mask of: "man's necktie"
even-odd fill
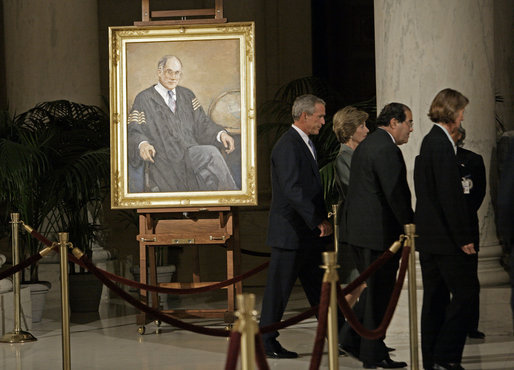
[[[308,143],[312,150],[314,157],[315,160],[317,160],[317,155],[315,147],[313,142],[309,139]]]
[[[169,90],[168,93],[168,105],[172,112],[174,113],[176,108],[176,102],[173,91],[171,90]]]

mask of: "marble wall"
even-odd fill
[[[10,112],[21,113],[41,102],[62,99],[97,105],[101,104],[100,93],[98,42],[97,0],[70,1],[62,0],[39,1],[35,0],[3,0],[7,99]]]
[[[448,87],[458,90],[469,98],[470,103],[466,109],[463,125],[467,131],[466,148],[482,155],[489,179],[490,167],[494,167],[496,139],[495,124],[495,75],[506,71],[495,71],[494,54],[494,0],[454,0],[450,1],[440,0],[375,0],[375,30],[377,101],[378,109],[390,101],[399,101],[411,107],[414,121],[414,130],[408,143],[401,147],[407,165],[409,182],[413,191],[413,174],[414,158],[418,153],[422,139],[434,124],[427,117],[429,106],[436,93],[442,89]],[[481,251],[482,265],[495,264],[496,273],[501,273],[498,261],[501,251],[495,230],[493,209],[488,184],[488,190],[479,214],[481,233]],[[483,276],[481,280],[483,284],[497,277]],[[503,281],[507,277],[502,275],[499,279]],[[494,269],[489,265],[488,270]]]

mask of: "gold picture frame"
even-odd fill
[[[111,151],[111,205],[112,209],[133,208],[233,206],[257,205],[257,192],[254,22],[203,25],[135,27],[109,27]],[[170,95],[165,94],[172,89],[167,84],[177,86]]]

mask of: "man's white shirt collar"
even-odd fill
[[[306,133],[296,126],[297,125],[292,124],[292,127],[298,132],[310,151],[314,158],[316,158],[315,154],[309,144],[309,137]]]
[[[167,105],[169,97],[168,96],[168,92],[169,90],[164,87],[159,81],[154,87],[157,92],[161,95]],[[175,98],[176,100],[176,92],[174,88],[172,91]]]
[[[434,124],[439,127],[443,130],[451,144],[452,144],[453,149],[455,154],[457,153],[457,147],[450,134],[445,127],[437,123]]]

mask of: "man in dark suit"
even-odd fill
[[[478,258],[480,234],[479,233],[479,223],[477,213],[484,199],[486,190],[486,174],[485,167],[482,156],[467,149],[463,148],[466,131],[461,125],[451,136],[457,146],[457,150],[456,157],[460,172],[462,185],[467,207],[467,212],[470,218],[470,222],[473,234],[473,242],[477,253],[470,256],[474,259],[474,272],[478,277]],[[485,339],[485,334],[478,330],[480,312],[479,308],[480,304],[479,295],[476,300],[476,307],[474,308],[471,320],[469,324],[468,335],[470,338]],[[478,278],[473,282],[479,283]],[[476,292],[481,290],[479,285]]]
[[[295,100],[292,110],[294,122],[292,126],[278,141],[273,148],[271,159],[272,198],[269,220],[267,242],[271,247],[271,260],[268,268],[267,281],[262,306],[260,326],[266,326],[281,320],[295,281],[298,277],[312,307],[319,303],[323,276],[321,255],[326,241],[324,237],[332,234],[332,225],[328,223],[315,149],[308,135],[317,135],[324,124],[325,110],[324,101],[312,95],[302,95]],[[284,349],[277,340],[278,332],[264,333],[263,338],[266,355],[272,358],[296,358],[299,354]]]
[[[351,247],[357,268],[361,274],[373,261],[379,258],[404,231],[402,226],[412,222],[413,214],[411,203],[411,195],[406,178],[406,168],[402,153],[398,146],[407,142],[413,129],[412,112],[406,105],[399,103],[390,103],[383,108],[377,119],[378,128],[357,147],[352,158],[348,193],[342,215],[343,238]],[[380,323],[385,313],[386,307],[393,290],[399,263],[398,253],[367,280],[367,287],[356,306],[355,311],[366,328],[375,329]],[[346,323],[341,334],[342,347],[363,361],[364,368],[400,368],[408,365],[404,362],[398,362],[391,359],[383,338],[372,340],[362,338]]]
[[[473,242],[473,237],[468,212],[463,211],[467,208],[461,177],[456,159],[456,146],[450,135],[460,126],[468,99],[456,90],[444,89],[437,94],[432,103],[428,115],[435,124],[422,141],[420,152],[415,161],[414,177],[417,202],[415,214],[416,231],[419,236],[416,241],[421,267],[424,290],[421,323],[421,330],[423,365],[425,369],[463,369],[460,363],[469,325],[478,295],[478,281],[474,268],[475,259],[472,255],[476,253]]]

